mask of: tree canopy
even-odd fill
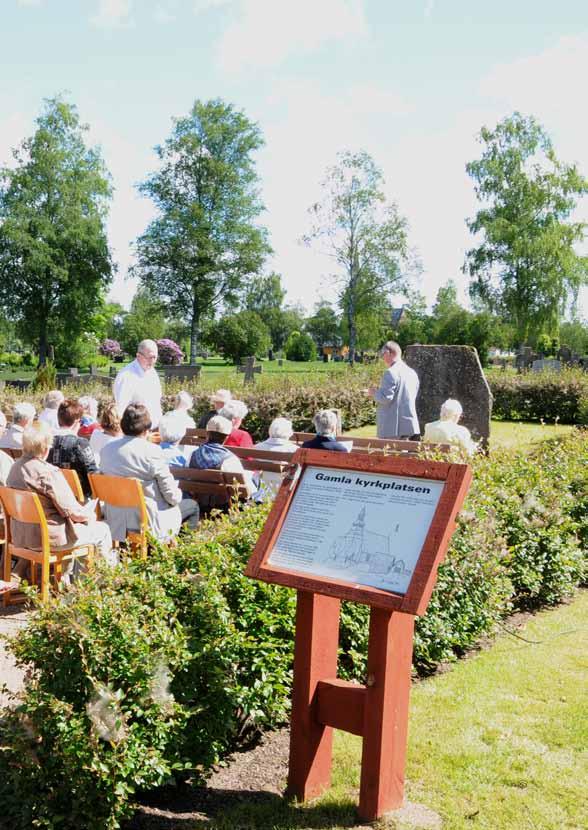
[[[562,163],[557,158],[551,141],[536,119],[516,113],[499,123],[493,131],[483,127],[480,137],[483,149],[481,158],[468,164],[465,168],[474,181],[475,191],[483,206],[468,224],[472,233],[481,235],[481,243],[467,252],[464,270],[471,278],[470,291],[472,298],[487,308],[504,316],[514,324],[520,342],[535,338],[543,332],[556,336],[560,318],[569,300],[573,298],[588,276],[588,259],[577,254],[574,247],[584,237],[584,223],[570,220],[578,198],[588,191],[588,183],[575,166]]]
[[[9,319],[15,321],[38,350],[40,363],[46,362],[49,344],[55,345],[57,358],[65,360],[84,331],[91,329],[91,320],[112,277],[113,266],[107,242],[105,223],[111,190],[109,177],[98,150],[87,148],[84,139],[87,126],[81,124],[75,106],[58,98],[46,100],[33,136],[24,140],[14,152],[15,166],[0,169],[0,307]]]
[[[264,144],[259,128],[241,112],[218,99],[206,102],[196,101],[188,117],[175,120],[171,136],[156,151],[162,166],[140,186],[141,192],[153,199],[159,213],[137,242],[137,264],[133,271],[153,293],[165,299],[176,315],[181,314],[190,324],[190,361],[195,362],[200,322],[204,315],[212,315],[218,306],[232,304],[242,289],[245,280],[258,272],[270,250],[265,230],[255,223],[263,208],[258,193],[258,180],[253,154]]]
[[[410,257],[407,236],[407,223],[394,203],[387,203],[383,190],[384,181],[382,173],[367,152],[346,152],[339,154],[337,163],[329,168],[322,184],[323,198],[310,208],[311,229],[304,239],[305,243],[321,242],[326,245],[325,251],[334,261],[337,269],[334,277],[341,285],[340,302],[349,336],[349,358],[353,363],[358,337],[358,317],[369,309],[381,306],[382,298],[406,286]]]

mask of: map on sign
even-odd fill
[[[444,486],[443,481],[384,474],[376,474],[322,467],[307,466],[304,471],[284,522],[267,561],[269,565],[341,580],[354,584],[370,586],[400,594],[406,594]]]

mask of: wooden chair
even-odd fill
[[[127,531],[127,539],[133,551],[139,552],[142,558],[147,558],[147,533],[149,529],[149,522],[142,485],[138,479],[104,475],[94,473],[89,475],[89,480],[94,498],[113,507],[135,509],[139,516],[139,531]]]
[[[60,468],[65,478],[77,501],[81,504],[85,504],[85,499],[78,473],[74,469]]]
[[[41,597],[43,601],[48,599],[51,565],[54,569],[54,580],[56,585],[61,579],[63,571],[63,562],[85,555],[92,560],[96,547],[92,544],[87,544],[76,547],[69,545],[50,548],[47,520],[38,495],[27,491],[0,486],[0,500],[6,519],[6,541],[3,572],[3,580],[9,583],[11,574],[11,561],[12,557],[28,560],[31,564],[31,584],[37,584],[37,567],[41,566],[40,585]],[[38,550],[17,546],[12,543],[11,524],[13,520],[25,523],[38,525],[41,537],[41,548]],[[4,606],[24,600],[24,596],[18,591],[4,594]],[[17,596],[11,596],[16,592]]]

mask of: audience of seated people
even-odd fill
[[[78,474],[83,491],[86,496],[92,494],[87,474],[98,472],[98,466],[94,455],[86,438],[79,437],[78,433],[83,412],[81,404],[76,399],[65,399],[58,407],[58,428],[55,432],[53,444],[49,454],[49,463],[57,467],[75,470]]]
[[[78,399],[79,404],[82,406],[83,412],[78,433],[79,436],[89,439],[93,431],[100,429],[100,425],[97,419],[98,411],[98,403],[96,399],[90,396],[83,396]]]
[[[460,402],[454,399],[448,399],[441,405],[440,420],[426,424],[423,441],[427,443],[435,443],[452,444],[458,446],[470,456],[476,452],[477,446],[467,428],[458,424],[463,412]]]
[[[249,498],[258,490],[251,472],[244,470],[241,460],[225,446],[233,428],[231,421],[223,416],[215,415],[209,421],[206,427],[207,437],[206,441],[195,449],[191,456],[189,466],[191,468],[205,470],[219,470],[223,472],[241,473],[244,477]]]
[[[51,428],[45,423],[40,423],[26,428],[23,435],[23,455],[12,465],[7,481],[7,487],[33,492],[38,495],[47,519],[51,547],[70,545],[80,546],[90,544],[95,545],[98,554],[111,564],[116,564],[117,556],[112,549],[111,533],[106,523],[97,521],[93,504],[80,505],[60,470],[47,461],[53,439]],[[11,521],[11,530],[13,545],[40,550],[41,546],[40,530],[38,525]],[[20,577],[25,576],[28,562],[22,558],[17,564],[15,574]],[[69,582],[74,562],[70,562],[64,575],[64,580]]]
[[[179,418],[174,410],[165,414],[162,418],[159,425],[159,431],[161,440],[160,444],[166,463],[171,466],[186,466],[187,462],[186,458],[181,449],[179,443],[185,434],[185,428],[183,419]]]
[[[289,440],[293,434],[292,422],[288,418],[278,417],[271,422],[269,429],[269,437],[263,441],[255,444],[255,449],[266,450],[280,452],[294,452],[299,449],[298,445]],[[283,476],[276,472],[263,471],[263,482],[273,488],[280,485]]]
[[[59,405],[64,401],[64,394],[59,390],[51,390],[45,394],[43,401],[43,409],[38,416],[38,420],[48,424],[52,430],[58,430],[57,412]]]
[[[103,406],[99,420],[100,429],[93,430],[89,440],[90,447],[95,456],[96,464],[100,467],[100,452],[104,446],[122,435],[118,410],[115,402],[111,401]]]
[[[197,526],[200,513],[198,503],[190,498],[184,498],[181,490],[171,474],[160,446],[148,440],[151,424],[151,418],[145,404],[129,404],[122,415],[121,424],[123,436],[108,443],[101,451],[101,472],[108,475],[137,478],[142,484],[151,531],[159,540],[168,540],[178,533],[183,522],[193,529]],[[139,524],[136,510],[109,506],[104,504],[104,514],[115,540],[121,541],[125,539],[128,531],[138,531]]]
[[[176,395],[174,409],[171,414],[173,414],[184,427],[184,435],[187,429],[195,429],[196,425],[194,420],[189,413],[193,406],[193,398],[187,391],[181,391]]]
[[[316,433],[314,438],[304,442],[302,448],[317,449],[340,452],[348,452],[352,448],[346,443],[340,442],[336,440],[337,426],[338,426],[336,413],[331,410],[322,410],[315,414],[313,421]]]
[[[35,408],[32,404],[25,402],[15,404],[13,410],[12,421],[8,427],[0,437],[0,449],[11,449],[22,450],[23,444],[23,434],[26,428],[33,424],[36,412]]]
[[[230,391],[226,389],[219,389],[208,398],[214,408],[206,413],[199,419],[198,426],[199,429],[206,429],[209,420],[216,415],[219,414],[223,407],[232,399],[232,395]]]
[[[233,446],[246,448],[252,447],[254,443],[252,437],[248,431],[240,428],[242,421],[246,416],[248,412],[247,406],[241,401],[234,399],[230,399],[218,413],[223,417],[231,421],[232,425],[231,433],[225,443],[227,447]]]

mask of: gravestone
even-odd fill
[[[572,351],[568,346],[562,345],[559,350],[557,356],[560,361],[565,364],[570,364],[573,362],[574,358]]]
[[[198,380],[201,370],[201,366],[194,364],[182,364],[176,365],[165,366],[163,369],[163,375],[165,380],[177,379],[182,380]]]
[[[539,360],[534,360],[531,366],[531,369],[534,373],[543,371],[545,367],[545,361],[542,359],[537,359]]]
[[[492,408],[492,395],[484,374],[475,348],[467,346],[423,345],[412,345],[406,348],[404,355],[405,362],[417,372],[420,382],[420,387],[417,399],[417,412],[422,433],[424,433],[425,424],[439,419],[441,405],[449,398],[457,399],[463,407],[463,414],[460,423],[469,429],[475,442],[481,440],[483,448],[487,448],[490,431],[490,423]]]
[[[255,373],[261,373],[263,367],[259,366],[255,366],[255,356],[250,356],[245,359],[245,364],[237,367],[237,371],[244,374],[244,384],[253,384],[255,381]]]

